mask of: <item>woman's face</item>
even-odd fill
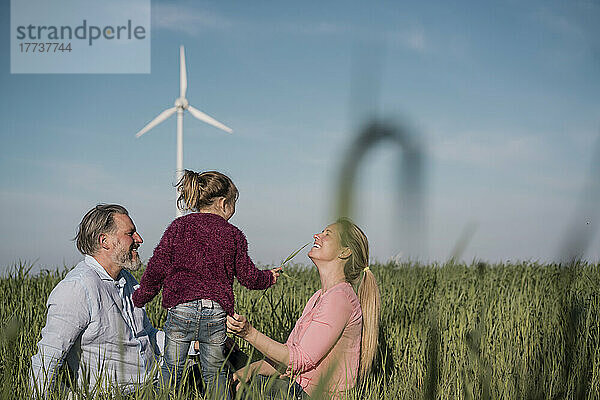
[[[313,260],[330,261],[337,259],[340,255],[342,250],[340,240],[339,228],[337,224],[331,224],[325,228],[322,232],[314,235],[314,241],[312,249],[308,252],[308,257]]]

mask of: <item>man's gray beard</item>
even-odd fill
[[[142,264],[138,254],[137,260],[134,260],[131,251],[119,245],[119,248],[116,255],[116,264],[130,271],[135,271],[141,268]]]
[[[140,259],[134,260],[130,258],[122,263],[123,268],[124,268],[130,271],[135,271],[141,268],[143,264],[142,263]]]

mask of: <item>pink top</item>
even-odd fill
[[[288,376],[298,376],[296,380],[310,396],[315,389],[321,376],[327,374],[330,367],[334,368],[332,377],[328,385],[331,395],[353,388],[356,382],[359,367],[362,324],[362,312],[357,295],[349,283],[345,282],[336,285],[323,293],[320,289],[310,299],[286,342],[291,357],[287,371]]]

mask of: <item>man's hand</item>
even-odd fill
[[[273,278],[273,285],[277,282],[277,278],[278,278],[282,270],[282,267],[277,267],[270,270],[271,274],[272,272]]]

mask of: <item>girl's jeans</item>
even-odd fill
[[[226,338],[226,313],[218,303],[211,300],[202,299],[179,304],[169,309],[167,319],[164,326],[165,338],[164,362],[162,368],[162,383],[164,388],[174,383],[176,388],[179,387],[190,343],[194,340],[198,340],[200,345],[199,356],[203,378],[207,388],[207,393],[218,393],[217,398],[230,400],[228,384],[229,380],[229,370],[226,364],[225,342]]]

